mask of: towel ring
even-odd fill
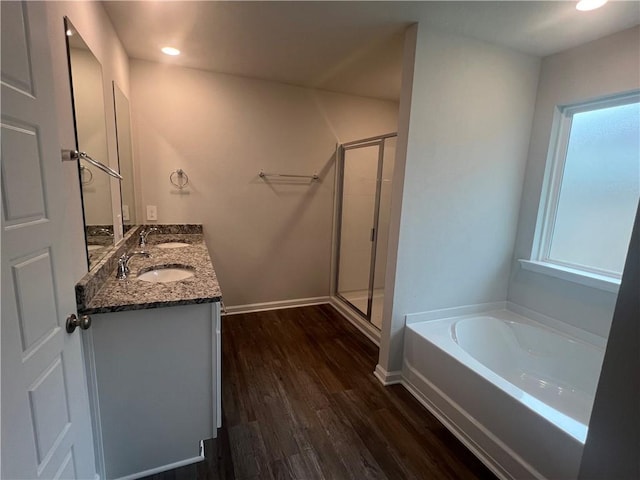
[[[91,183],[93,179],[93,175],[90,169],[83,165],[79,166],[80,170],[81,184],[83,185],[87,185]]]
[[[182,169],[178,169],[171,173],[169,178],[172,185],[173,185],[179,189],[184,189],[189,182],[189,179],[186,173]]]

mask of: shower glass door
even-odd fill
[[[370,319],[371,315],[372,301],[370,293],[371,288],[372,268],[375,261],[375,253],[374,246],[380,158],[382,140],[344,148],[342,158],[342,197],[339,248],[337,294],[358,310],[361,314]]]
[[[336,291],[336,295],[378,328],[381,328],[382,320],[391,198],[391,181],[393,174],[395,158],[396,134],[388,134],[381,136],[345,144],[341,147],[340,164],[340,195]]]

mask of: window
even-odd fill
[[[526,266],[536,270],[545,269],[546,273],[593,286],[610,285],[606,290],[616,291],[624,265],[640,193],[640,93],[628,94],[557,109],[549,157],[551,163],[548,168],[540,219],[538,223],[536,243],[531,261]]]

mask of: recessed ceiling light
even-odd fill
[[[180,54],[181,53],[180,50],[177,49],[172,47],[163,47],[161,50],[164,54],[172,56],[176,56]]]
[[[66,35],[68,36],[72,36],[73,35],[73,31],[71,29],[67,29],[66,31]]]
[[[576,4],[576,9],[582,11],[588,11],[596,9],[602,7],[609,0],[581,0]]]

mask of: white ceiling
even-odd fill
[[[103,4],[129,56],[134,58],[173,63],[184,66],[380,98],[395,99],[399,98],[401,61],[404,29],[414,22],[504,46],[537,56],[546,56],[636,25],[640,23],[640,2],[614,1],[593,12],[577,12],[574,1],[533,2],[526,1],[470,2],[316,2],[110,1]],[[167,57],[158,50],[165,45],[177,47],[184,52],[178,57]]]

